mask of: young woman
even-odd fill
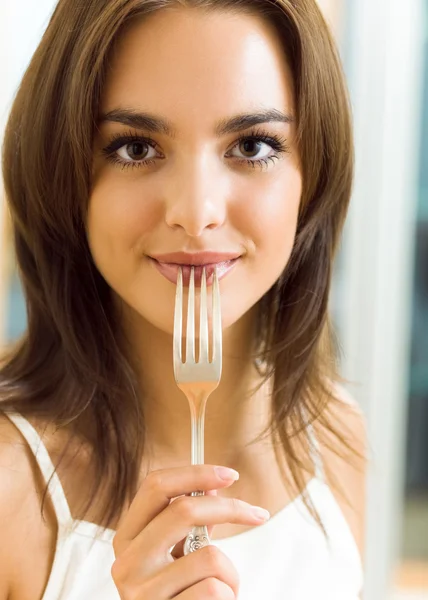
[[[315,0],[60,0],[17,94],[6,131],[2,170],[13,224],[15,249],[28,307],[28,328],[20,342],[3,359],[1,370],[0,483],[0,600],[201,600],[207,598],[253,600],[355,600],[361,592],[364,518],[365,428],[361,412],[339,384],[328,304],[333,263],[350,198],[353,172],[352,134],[347,96],[337,52]],[[223,323],[223,372],[220,385],[208,400],[205,424],[205,465],[190,466],[190,406],[173,379],[172,342],[175,286],[155,268],[154,257],[180,251],[186,265],[208,252],[233,254],[238,260],[220,283]],[[194,525],[207,525],[213,544],[184,556],[182,543]],[[238,481],[217,471],[216,466],[233,468],[241,474]],[[254,514],[253,506],[269,510],[268,522]],[[194,490],[205,490],[206,496],[190,497]]]

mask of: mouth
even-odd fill
[[[203,269],[205,269],[207,286],[212,286],[214,277],[214,271],[217,270],[217,276],[219,281],[228,275],[241,257],[217,263],[198,265],[189,265],[174,263],[169,263],[161,262],[153,258],[149,257],[149,259],[157,270],[167,279],[177,285],[178,271],[180,267],[182,269],[183,281],[183,286],[188,287],[190,280],[191,268],[194,267],[194,279],[196,288],[201,285],[202,275]]]

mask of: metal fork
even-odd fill
[[[204,464],[204,427],[206,402],[211,393],[217,388],[221,377],[222,365],[222,338],[220,293],[217,272],[215,268],[212,295],[212,319],[213,337],[212,360],[209,362],[208,324],[206,271],[203,267],[201,285],[200,308],[199,356],[196,363],[195,356],[195,296],[194,267],[191,268],[188,299],[186,345],[186,360],[182,363],[182,327],[183,289],[182,268],[179,266],[175,304],[173,353],[174,374],[177,385],[188,399],[191,415],[191,465]],[[206,525],[193,528],[185,540],[184,553],[186,555],[210,544],[208,533]],[[204,491],[194,491],[190,496],[204,496]]]

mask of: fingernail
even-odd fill
[[[254,516],[258,519],[265,521],[269,520],[270,518],[270,513],[266,510],[262,508],[258,507],[252,507],[252,512]]]
[[[226,480],[233,480],[235,481],[239,479],[239,473],[233,469],[228,468],[224,467],[215,467],[215,470],[217,474],[221,479]]]

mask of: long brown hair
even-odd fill
[[[107,526],[136,494],[139,468],[144,452],[144,404],[134,371],[119,348],[119,328],[114,316],[109,287],[94,265],[83,226],[91,190],[92,144],[110,51],[131,20],[173,5],[257,15],[270,21],[276,29],[294,77],[298,127],[298,145],[302,163],[303,187],[297,234],[291,258],[280,279],[259,302],[256,354],[262,375],[273,382],[271,434],[289,462],[295,486],[300,491],[304,489],[303,466],[296,451],[297,440],[307,450],[307,422],[318,422],[352,451],[340,428],[327,419],[327,407],[337,400],[332,383],[338,381],[336,341],[329,321],[328,304],[334,260],[350,199],[353,174],[353,145],[349,103],[340,61],[330,33],[315,0],[91,0],[87,2],[60,0],[20,85],[7,126],[3,152],[3,177],[12,220],[16,255],[26,300],[28,322],[26,332],[3,360],[0,375],[0,399],[2,411],[16,411],[71,432],[70,439],[82,437],[82,418],[88,419],[93,428],[93,456],[97,474],[86,510],[107,480],[110,486],[102,524]],[[305,502],[320,524],[316,510],[305,495]]]

